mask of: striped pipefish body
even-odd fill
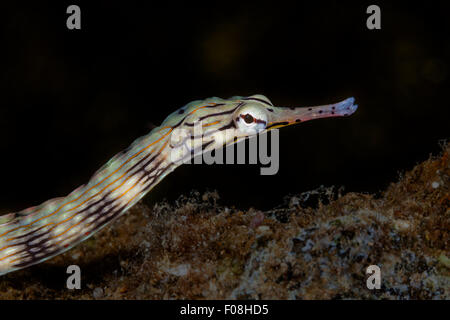
[[[39,263],[64,252],[93,235],[102,228],[123,214],[174,169],[196,155],[234,143],[242,139],[273,129],[318,118],[346,116],[351,114],[357,109],[352,97],[339,103],[314,107],[276,107],[263,95],[254,95],[247,97],[233,97],[229,99],[211,98],[192,102],[169,115],[160,126],[155,128],[148,134],[136,140],[125,150],[116,155],[94,174],[87,184],[81,186],[65,197],[55,198],[40,205],[17,212],[0,216],[0,275]]]

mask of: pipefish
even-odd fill
[[[65,197],[55,198],[40,205],[17,212],[0,216],[0,275],[40,263],[64,252],[90,237],[123,214],[177,167],[196,155],[233,144],[242,139],[278,128],[315,119],[347,116],[355,112],[358,106],[354,104],[354,97],[335,104],[311,107],[276,107],[264,95],[253,95],[246,97],[236,96],[229,99],[223,99],[215,97],[191,102],[168,116],[159,127],[154,128],[150,133],[134,141],[128,148],[116,155],[94,174],[87,184],[81,186]]]

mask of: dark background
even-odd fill
[[[163,120],[171,112],[193,100],[216,96],[225,98],[235,95],[265,94],[275,105],[294,106],[328,104],[353,96],[360,107],[353,116],[343,119],[327,119],[285,128],[280,131],[280,170],[276,176],[259,176],[259,166],[231,165],[184,165],[170,175],[147,196],[146,201],[172,200],[192,190],[218,189],[224,204],[242,207],[269,208],[281,203],[284,195],[303,192],[322,185],[345,186],[346,191],[375,192],[382,190],[401,173],[440,150],[439,140],[449,137],[449,6],[446,2],[394,3],[377,2],[382,11],[382,30],[366,29],[366,8],[373,2],[312,1],[290,4],[280,2],[247,4],[226,2],[202,5],[169,3],[156,5],[141,2],[75,1],[33,2],[1,5],[0,140],[1,160],[0,213],[19,210],[57,196],[63,196],[87,181],[93,173],[111,157]],[[66,29],[66,7],[71,4],[80,4],[82,30]]]

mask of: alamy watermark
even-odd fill
[[[370,275],[367,279],[366,284],[367,288],[371,290],[377,289],[381,289],[381,270],[379,266],[375,265],[370,265],[366,270],[366,274]]]
[[[209,129],[203,130],[206,126],[200,121],[194,125],[192,129],[178,128],[174,129],[171,134],[170,143],[170,160],[175,163],[192,164],[258,164],[258,160],[262,166],[260,170],[261,175],[273,175],[277,173],[279,169],[279,133],[277,129],[272,130],[270,134],[270,154],[269,151],[269,145],[268,132],[247,132],[241,136],[236,135],[238,131],[231,128],[225,130]],[[245,144],[243,140],[248,137],[248,152]],[[248,163],[246,161],[248,153]]]
[[[66,21],[66,25],[69,30],[81,30],[81,8],[77,5],[69,5],[66,10],[66,13],[69,15]],[[371,15],[366,19],[366,25],[369,30],[377,30],[381,29],[381,8],[377,5],[369,5],[366,10],[366,13]]]
[[[67,267],[66,273],[71,275],[67,278],[66,285],[66,287],[71,290],[76,289],[81,289],[81,270],[79,266],[77,265],[71,265]]]

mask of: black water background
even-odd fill
[[[334,1],[287,5],[279,2],[252,4],[211,4],[207,7],[188,4],[153,5],[136,2],[96,2],[78,1],[82,11],[82,31],[68,31],[66,25],[68,1],[4,4],[0,21],[2,57],[0,64],[0,149],[1,155],[0,212],[16,211],[68,193],[85,182],[106,161],[138,137],[147,133],[152,124],[158,124],[172,111],[192,100],[215,96],[224,97],[262,93],[278,105],[314,105],[335,102],[353,95],[360,107],[356,114],[347,119],[329,119],[311,122],[281,130],[280,170],[276,176],[260,176],[258,166],[183,166],[166,178],[147,198],[149,202],[175,198],[194,189],[218,189],[223,203],[240,207],[270,208],[280,203],[285,195],[303,192],[321,185],[345,186],[345,191],[378,192],[397,179],[399,173],[428,158],[429,154],[439,152],[439,140],[449,137],[449,83],[450,71],[449,4],[444,2],[420,3],[380,3],[382,14],[382,30],[370,31],[365,27],[369,2],[354,4]]]

